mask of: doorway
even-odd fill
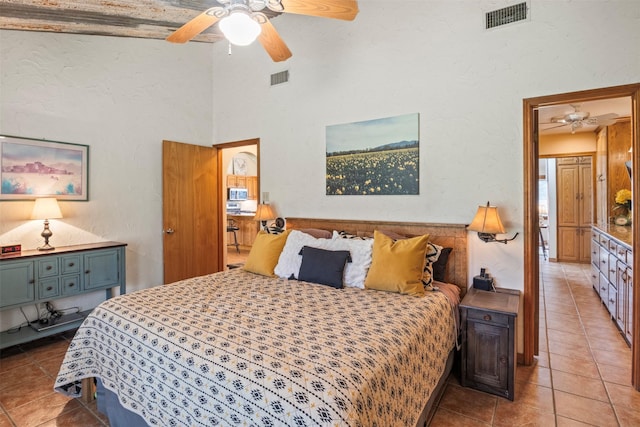
[[[640,152],[640,84],[629,85],[531,98],[523,100],[523,128],[524,144],[523,148],[524,164],[524,232],[525,236],[524,259],[524,305],[523,309],[524,325],[524,334],[523,363],[529,365],[533,363],[534,355],[538,353],[539,303],[539,275],[540,271],[539,258],[539,225],[538,192],[540,139],[539,114],[540,107],[624,97],[631,97],[631,148],[634,153]],[[631,384],[640,392],[640,315],[640,292],[634,292],[632,306],[633,314],[632,373]],[[638,190],[640,179],[639,165],[635,155],[632,159],[631,187]],[[640,241],[640,227],[632,227],[632,250],[635,255]],[[633,256],[633,270],[640,272],[640,258]],[[632,214],[632,223],[637,224],[640,219],[637,208]]]
[[[220,153],[218,166],[221,198],[220,204],[223,215],[220,233],[223,237],[220,242],[220,251],[223,255],[223,265],[227,268],[234,268],[244,263],[247,257],[258,228],[257,222],[253,221],[257,205],[260,201],[260,185],[259,138],[237,141],[213,145]],[[229,188],[238,188],[246,190],[242,197],[236,197],[234,191],[233,201],[229,196]]]

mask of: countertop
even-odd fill
[[[632,241],[632,226],[621,226],[613,224],[594,224],[593,227],[605,233],[624,244],[628,246],[628,249],[631,249]]]

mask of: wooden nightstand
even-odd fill
[[[493,292],[470,288],[460,305],[461,313],[462,343],[461,378],[461,386],[470,387],[514,400],[514,386],[516,363],[516,321],[519,304],[519,291],[503,289]]]

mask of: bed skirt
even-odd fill
[[[97,409],[108,418],[110,427],[147,427],[148,425],[141,416],[124,408],[120,403],[116,394],[105,388],[100,379],[97,379]],[[435,389],[427,402],[417,423],[416,427],[428,426],[435,412],[446,387],[447,381],[453,367],[456,350],[454,348],[449,354],[443,375],[441,376]]]

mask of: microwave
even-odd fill
[[[248,199],[248,190],[245,188],[238,188],[232,187],[227,189],[228,193],[227,194],[227,200],[236,201],[243,201]]]

